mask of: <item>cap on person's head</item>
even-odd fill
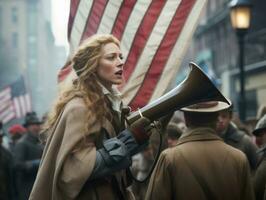
[[[257,123],[255,129],[253,130],[253,134],[256,136],[260,136],[264,130],[265,132],[266,130],[266,113]]]
[[[232,104],[229,100],[227,101],[231,104],[224,103],[226,102],[216,101],[211,101],[203,102],[195,104],[182,108],[181,111],[185,112],[202,113],[212,113],[228,109]]]
[[[8,130],[11,135],[22,134],[26,132],[27,131],[22,125],[18,124],[15,124],[11,126]]]
[[[38,119],[38,118],[35,112],[28,112],[25,117],[25,123],[22,125],[25,127],[29,127],[27,126],[37,124],[39,125],[43,123]]]

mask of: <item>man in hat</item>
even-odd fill
[[[35,112],[31,112],[26,114],[24,126],[28,132],[22,136],[17,143],[14,148],[14,158],[16,174],[16,181],[18,190],[19,200],[24,200],[28,199],[31,190],[37,174],[37,172],[42,154],[43,148],[39,141],[38,136],[40,129],[40,125],[41,123],[38,118]]]
[[[15,124],[10,127],[9,127],[8,131],[10,135],[11,139],[11,141],[9,142],[9,146],[11,153],[12,151],[13,153],[14,147],[18,141],[27,131],[22,125],[18,124]]]
[[[257,152],[259,157],[258,162],[256,173],[255,172],[254,184],[256,199],[259,200],[266,199],[266,191],[265,193],[266,187],[266,113],[258,122],[253,132],[253,133],[256,137],[256,140],[261,144],[261,148]]]
[[[228,104],[221,102],[212,101],[197,104],[181,109],[184,113],[185,121],[188,128],[179,139],[176,146],[163,151],[153,172],[146,195],[146,200],[157,199],[155,200],[172,199],[186,200],[191,199],[204,200],[208,199],[245,200],[253,200],[254,196],[253,189],[251,185],[249,166],[248,162],[244,154],[238,150],[224,143],[221,138],[217,135],[215,131],[218,115],[218,111],[228,108]]]
[[[230,107],[226,109],[219,112],[218,120],[216,130],[219,136],[223,139],[225,143],[233,147],[238,149],[243,152],[246,156],[249,162],[251,170],[253,171],[256,169],[257,159],[256,150],[257,152],[257,147],[252,141],[250,137],[242,131],[238,129],[238,127],[232,123],[233,107],[234,106],[230,106]]]

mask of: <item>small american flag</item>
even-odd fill
[[[198,21],[201,12],[207,0],[71,0],[70,12],[68,28],[68,38],[70,45],[70,54],[74,53],[81,42],[86,38],[97,33],[110,33],[116,36],[121,42],[121,49],[125,58],[124,77],[125,81],[121,88],[124,102],[129,105],[134,110],[145,105],[151,101],[156,99],[165,93],[169,85],[175,77]],[[65,67],[61,72],[61,81],[70,70]]]
[[[31,111],[31,103],[30,96],[26,89],[24,81],[24,79],[21,75],[21,77],[17,79],[17,81],[6,87],[0,91],[0,119],[4,124],[15,118],[19,118],[24,117],[26,113]]]

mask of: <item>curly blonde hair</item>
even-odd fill
[[[43,130],[47,130],[55,124],[58,117],[63,110],[65,105],[72,99],[77,96],[82,97],[84,101],[89,110],[95,113],[96,119],[102,123],[104,117],[112,117],[107,106],[104,95],[102,91],[101,87],[98,83],[98,77],[96,73],[96,70],[98,66],[101,55],[101,50],[103,46],[109,43],[114,43],[120,47],[120,42],[113,35],[107,34],[102,35],[98,34],[91,37],[87,39],[81,44],[76,53],[71,60],[71,64],[77,75],[77,77],[69,87],[64,89],[60,94],[47,119],[43,127]],[[86,126],[87,130],[88,128],[89,122]],[[88,122],[90,120],[88,115]]]

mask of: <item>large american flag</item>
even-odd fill
[[[1,90],[0,91],[0,119],[4,124],[15,118],[19,118],[24,117],[26,113],[31,111],[31,103],[30,96],[26,89],[24,79],[21,75],[15,82],[8,86],[7,86]]]
[[[121,42],[121,49],[125,58],[124,77],[124,83],[121,88],[124,102],[129,105],[134,110],[145,105],[151,101],[158,98],[165,93],[171,81],[175,78],[183,57],[196,26],[201,12],[207,0],[108,0],[71,0],[70,12],[68,28],[68,38],[70,45],[70,54],[74,53],[81,42],[86,38],[97,33],[111,33],[117,37]],[[65,67],[61,72],[61,80],[70,72],[69,67]]]

